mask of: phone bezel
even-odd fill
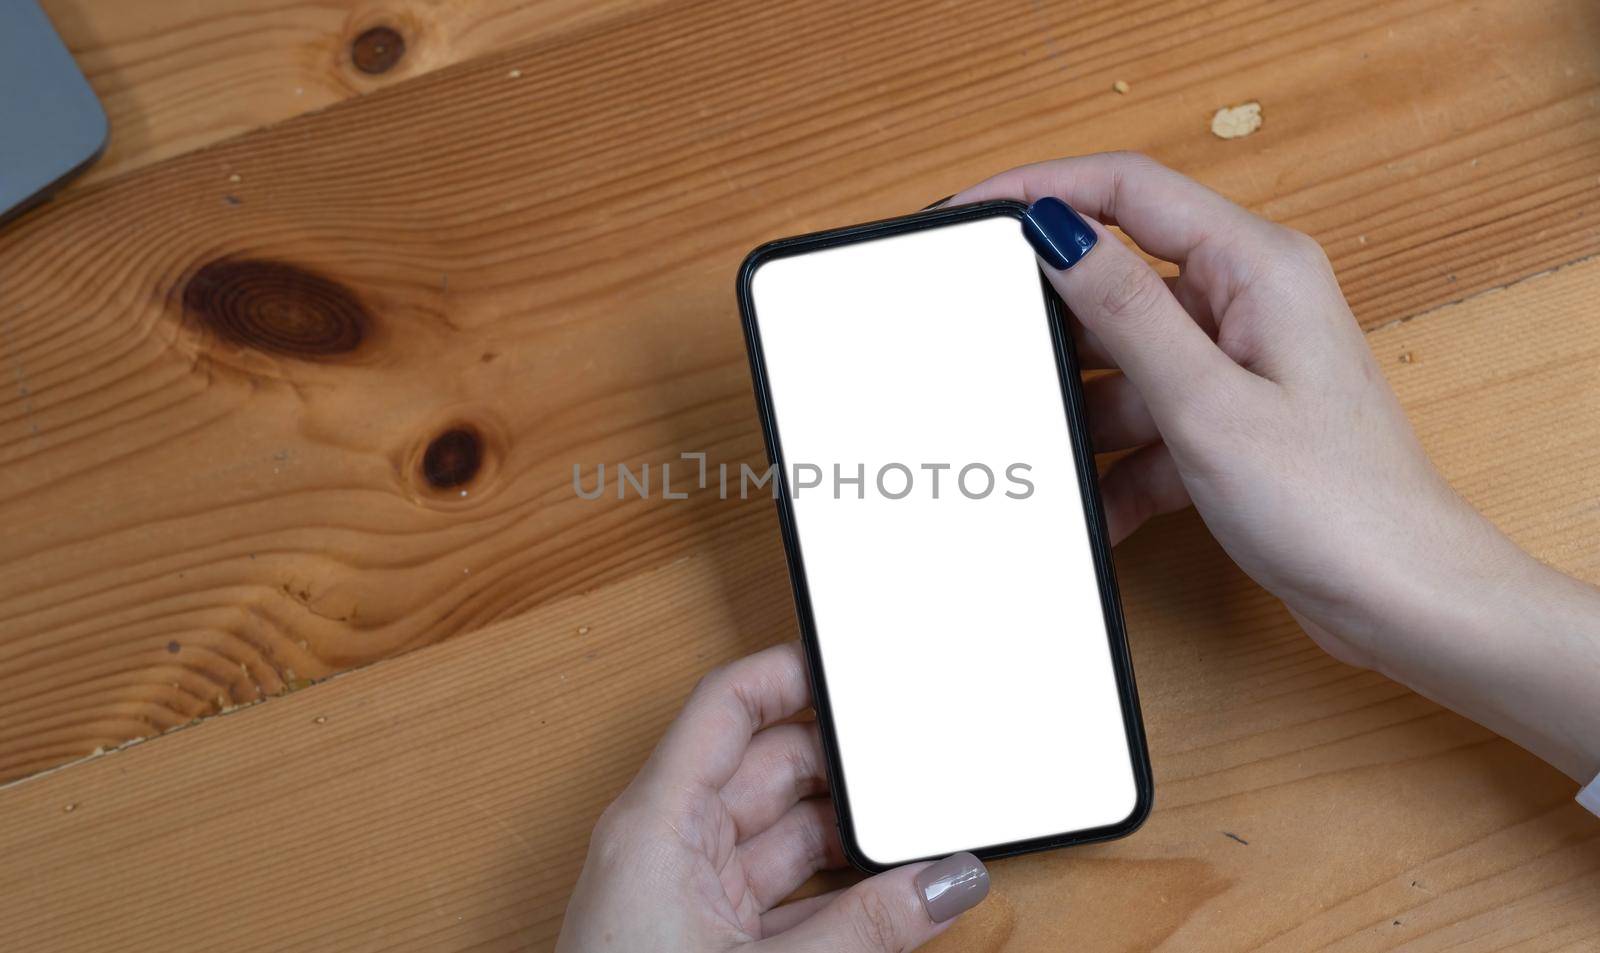
[[[774,259],[1002,215],[1021,222],[1027,207],[1016,201],[998,200],[961,206],[939,207],[897,218],[779,239],[756,247],[745,259],[738,273],[737,296],[748,350],[756,402],[768,456],[777,471],[774,481],[780,523],[825,757],[845,855],[854,866],[873,873],[929,857],[883,863],[870,858],[859,848],[835,732],[783,454],[752,295],[752,279],[761,265]],[[1084,408],[1077,360],[1064,306],[1042,272],[1039,277],[1054,350],[1100,594],[1136,786],[1135,807],[1127,818],[1112,824],[971,849],[977,856],[987,859],[1119,838],[1134,832],[1148,817],[1153,801],[1153,782],[1113,563]]]

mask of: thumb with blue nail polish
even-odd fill
[[[1046,277],[1079,323],[1112,358],[1158,412],[1174,408],[1188,399],[1189,389],[1184,385],[1200,368],[1225,365],[1238,369],[1186,312],[1154,269],[1136,252],[1059,198],[1048,196],[1036,200],[1022,216],[1022,231],[1040,259]]]
[[[1024,234],[1042,259],[1054,269],[1063,270],[1071,268],[1095,247],[1097,237],[1092,227],[1077,212],[1059,198],[1045,197],[1034,203],[1027,211],[1023,220]]]

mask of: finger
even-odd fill
[[[1029,208],[1023,231],[1038,251],[1047,278],[1077,319],[1094,335],[1143,396],[1155,419],[1165,427],[1180,422],[1199,406],[1235,399],[1253,376],[1230,359],[1180,305],[1160,277],[1138,255],[1092,220],[1087,220],[1059,200],[1046,198]]]
[[[1167,447],[1159,443],[1144,447],[1118,460],[1100,478],[1100,488],[1110,541],[1115,546],[1153,517],[1186,508],[1191,501],[1178,469]]]
[[[833,803],[830,798],[813,798],[798,802],[772,825],[738,846],[736,855],[743,870],[748,888],[759,910],[768,910],[786,898],[817,871],[840,867],[846,863],[840,840]]]
[[[818,726],[815,722],[779,724],[761,731],[753,737],[735,774],[722,788],[721,797],[735,824],[738,842],[770,827],[791,807],[802,799],[822,794],[827,790],[825,767]]]
[[[1194,271],[1186,271],[1180,276],[1163,278],[1168,288],[1185,312],[1215,341],[1218,334],[1218,326],[1209,299],[1202,288],[1193,279]]]
[[[980,860],[963,852],[932,864],[907,865],[855,884],[809,918],[778,935],[754,944],[752,950],[773,953],[870,953],[913,950],[945,930],[956,916],[980,902],[989,890],[989,875]]]
[[[718,790],[732,777],[741,762],[752,735],[763,728],[799,712],[810,704],[810,690],[799,643],[786,643],[733,662],[706,675],[695,688],[681,713],[668,729],[642,773],[666,782],[667,789]]]
[[[1069,329],[1073,337],[1074,347],[1079,368],[1088,370],[1116,368],[1115,363],[1096,337],[1085,329],[1081,323],[1069,314],[1067,319]]]
[[[1067,326],[1072,337],[1079,370],[1117,369],[1116,363],[1095,335],[1088,331],[1069,311],[1066,317]],[[1201,297],[1202,307],[1201,313],[1191,308],[1185,299],[1196,297],[1196,293],[1188,286],[1179,284],[1181,278],[1167,277],[1162,279],[1186,309],[1214,340],[1216,336],[1215,320],[1210,317],[1209,305]],[[1205,314],[1205,319],[1201,320],[1200,313]]]
[[[761,936],[770,937],[789,929],[809,918],[844,893],[844,889],[838,889],[775,907],[760,916]]]
[[[1217,327],[1209,301],[1193,280],[1180,275],[1162,278],[1168,289],[1196,322],[1215,340],[1217,335]],[[1080,370],[1114,369],[1117,365],[1094,334],[1086,330],[1069,309],[1065,319],[1073,341],[1077,364]]]
[[[1140,246],[1158,258],[1182,264],[1193,250],[1208,239],[1261,242],[1270,234],[1271,224],[1193,180],[1142,155],[1123,151],[1060,159],[1019,167],[995,176],[950,198],[951,205],[1001,198],[1019,199],[1030,204],[1046,196],[1058,197],[1090,217],[1120,227]]]
[[[1111,452],[1158,442],[1160,433],[1142,397],[1124,374],[1112,373],[1085,380],[1083,390],[1092,446],[1096,453]]]

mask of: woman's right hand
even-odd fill
[[[1044,261],[1045,272],[1074,315],[1083,364],[1121,369],[1085,384],[1096,451],[1129,450],[1102,477],[1102,493],[1114,542],[1149,518],[1193,504],[1231,558],[1284,602],[1318,643],[1341,660],[1380,670],[1500,731],[1584,781],[1600,767],[1600,749],[1569,737],[1600,735],[1600,703],[1572,696],[1600,697],[1567,674],[1525,664],[1500,627],[1537,628],[1582,672],[1600,669],[1595,592],[1545,568],[1519,550],[1456,494],[1429,461],[1372,355],[1320,246],[1307,236],[1268,221],[1141,155],[1105,153],[1012,169],[951,198],[952,205],[1006,197],[1036,204],[1030,218],[1054,224],[1069,256]],[[1165,280],[1101,223],[1116,225],[1151,256],[1178,264],[1179,277]],[[1553,693],[1568,707],[1564,714],[1525,696]],[[1538,619],[1527,604],[1542,602],[1560,604]],[[1573,627],[1592,635],[1573,640]]]

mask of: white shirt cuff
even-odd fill
[[[1579,792],[1576,799],[1581,805],[1595,815],[1600,816],[1600,776],[1598,776]]]

